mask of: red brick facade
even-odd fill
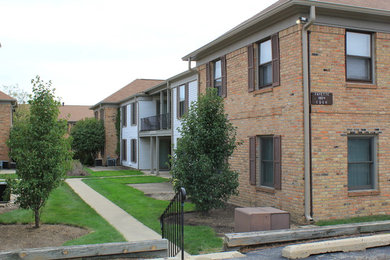
[[[6,143],[9,138],[10,130],[12,123],[12,107],[11,102],[1,102],[0,100],[0,160],[10,161],[9,160],[9,156],[8,154],[9,150],[6,144]]]
[[[312,105],[312,172],[313,218],[316,220],[380,214],[390,214],[390,204],[386,201],[390,194],[390,154],[390,109],[388,101],[390,97],[390,72],[390,34],[374,33],[375,65],[374,72],[376,80],[374,84],[346,83],[345,68],[345,29],[321,26],[310,26],[310,80],[312,92],[333,92],[333,106]],[[265,88],[248,93],[248,53],[245,47],[226,54],[227,66],[227,96],[225,100],[225,108],[230,120],[237,128],[237,139],[242,142],[230,160],[232,167],[239,172],[239,194],[230,201],[243,206],[273,206],[290,212],[293,220],[300,222],[305,221],[304,214],[304,147],[302,47],[301,25],[296,25],[279,32],[280,60],[280,86]],[[365,192],[348,192],[348,150],[347,141],[348,129],[364,129],[376,133],[378,141],[378,189]],[[258,185],[249,185],[249,136],[281,135],[282,151],[282,186],[281,190],[263,188]],[[204,92],[206,85],[206,65],[198,66],[200,92]]]
[[[105,143],[104,154],[101,154],[101,158],[103,159],[103,165],[106,165],[108,157],[109,158],[118,158],[118,156],[116,152],[117,146],[117,140],[118,142],[117,135],[115,125],[116,124],[117,110],[118,108],[114,106],[103,106],[103,107],[93,111],[95,112],[93,113],[97,113],[97,118],[99,119],[103,119],[104,121],[105,133]],[[102,113],[103,110],[103,118],[101,117]]]

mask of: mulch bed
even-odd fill
[[[234,233],[234,211],[237,206],[230,204],[226,204],[226,207],[221,209],[214,209],[210,211],[207,215],[203,215],[199,212],[195,212],[185,213],[184,218],[185,225],[190,225],[197,226],[201,225],[208,226],[214,229],[218,236],[224,236],[225,233]]]
[[[0,225],[0,232],[1,236],[0,251],[5,251],[21,249],[27,248],[31,248],[52,247],[61,246],[67,241],[72,240],[89,233],[86,229],[64,225],[41,225],[41,227],[37,229],[30,224],[26,225],[16,224],[18,225]]]

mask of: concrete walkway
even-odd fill
[[[99,214],[105,219],[116,229],[123,235],[126,240],[130,242],[137,241],[150,240],[157,239],[161,239],[160,235],[143,224],[130,215],[125,211],[91,188],[87,185],[80,179],[67,179],[66,182],[79,196]]]

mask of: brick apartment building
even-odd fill
[[[94,117],[104,121],[105,133],[105,147],[101,154],[103,166],[107,164],[107,159],[109,158],[118,159],[117,148],[118,137],[116,128],[117,114],[122,100],[127,98],[137,93],[141,93],[146,90],[162,82],[162,80],[144,79],[137,79],[127,85],[106,98],[90,108],[90,109],[94,111]]]
[[[3,161],[8,161],[9,163],[10,159],[8,154],[9,150],[6,143],[9,138],[10,131],[12,124],[12,119],[14,106],[16,105],[16,99],[13,98],[0,91],[0,165],[0,169],[3,165]]]
[[[244,206],[272,206],[290,212],[292,219],[299,222],[383,214],[390,214],[390,101],[390,1],[338,0],[280,0],[273,5],[206,45],[185,56],[183,60],[197,61],[199,92],[204,92],[206,87],[217,87],[224,98],[226,111],[232,123],[237,127],[238,139],[243,141],[230,160],[232,167],[239,172],[239,195],[233,198],[231,202]]]

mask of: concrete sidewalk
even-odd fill
[[[135,241],[151,240],[156,239],[161,239],[160,235],[143,224],[130,215],[122,209],[94,190],[87,185],[80,179],[67,179],[66,182],[79,196],[99,214],[105,219],[116,229],[124,236],[126,240],[130,242]]]

